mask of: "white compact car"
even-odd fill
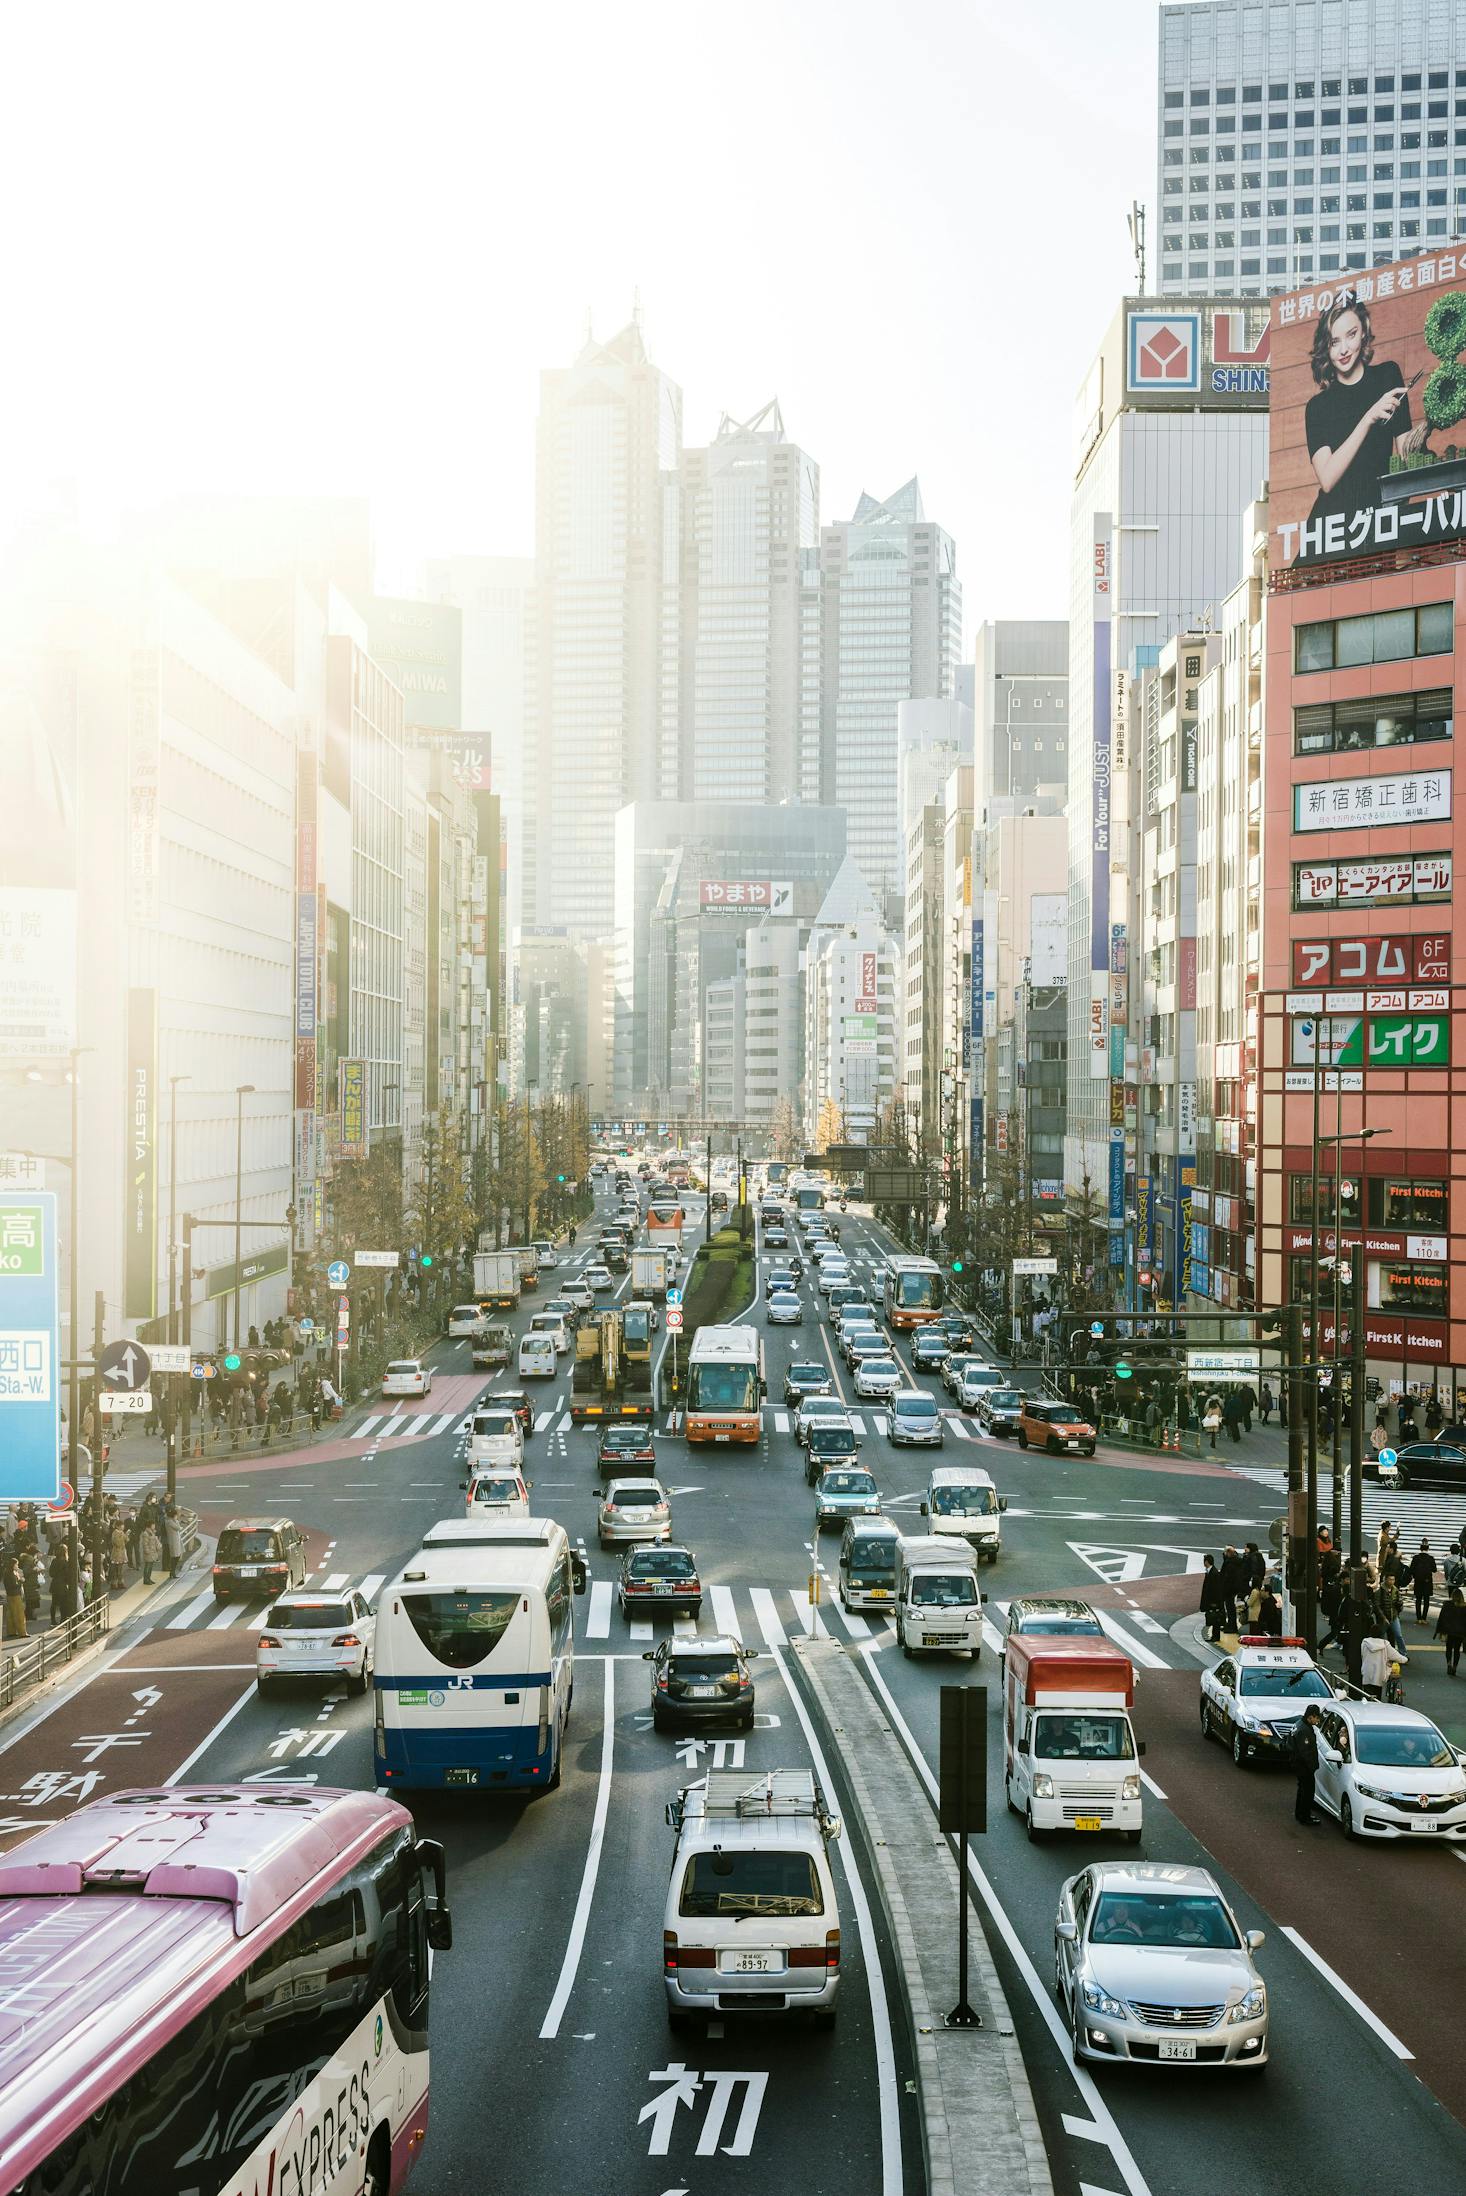
[[[1319,1764],[1314,1785],[1317,1804],[1337,1818],[1346,1836],[1460,1843],[1466,1835],[1466,1757],[1449,1743],[1428,1716],[1416,1710],[1372,1700],[1336,1700],[1322,1711],[1319,1734]]]
[[[1251,1957],[1264,1941],[1263,1931],[1243,1931],[1213,1877],[1205,1868],[1114,1862],[1094,1865],[1064,1883],[1055,1925],[1055,1985],[1068,2017],[1075,2061],[1261,2069],[1267,2062],[1268,2014],[1266,1987]]]
[[[471,1339],[481,1333],[488,1325],[487,1317],[476,1302],[454,1306],[450,1311],[447,1324],[447,1335],[454,1339]]]
[[[557,1368],[555,1337],[550,1333],[535,1331],[522,1336],[517,1353],[517,1370],[520,1379],[554,1379]]]
[[[523,1460],[523,1431],[518,1413],[509,1405],[487,1397],[473,1413],[468,1426],[468,1467],[470,1474],[491,1467],[519,1471]]]
[[[666,1491],[656,1478],[644,1477],[611,1479],[597,1513],[598,1543],[602,1549],[631,1542],[665,1542],[671,1537],[671,1507]]]
[[[596,1293],[605,1293],[613,1290],[615,1286],[614,1277],[604,1264],[592,1264],[585,1269],[585,1281],[590,1290]]]
[[[538,1255],[539,1270],[543,1272],[556,1269],[559,1263],[558,1255],[553,1245],[547,1240],[537,1240],[533,1246]]]
[[[465,1514],[470,1517],[529,1517],[528,1491],[531,1484],[517,1471],[495,1465],[474,1473],[466,1482],[460,1483],[465,1493]]]
[[[280,1678],[346,1679],[349,1691],[360,1693],[368,1689],[373,1669],[375,1620],[366,1597],[354,1590],[330,1594],[295,1591],[279,1597],[266,1614],[256,1651],[256,1682],[259,1695],[267,1694]]]
[[[1236,1652],[1202,1671],[1200,1682],[1200,1717],[1203,1737],[1219,1736],[1230,1748],[1235,1765],[1243,1768],[1259,1756],[1286,1760],[1298,1723],[1310,1701],[1331,1702],[1336,1697],[1333,1685],[1312,1660],[1301,1637],[1277,1638],[1258,1636],[1243,1637]]]
[[[856,1396],[864,1400],[881,1400],[893,1396],[903,1384],[903,1371],[893,1356],[874,1355],[861,1358],[855,1368],[853,1385]]]
[[[802,1324],[803,1310],[800,1298],[790,1289],[772,1295],[768,1298],[766,1308],[766,1324]]]
[[[383,1375],[381,1389],[382,1398],[407,1397],[426,1397],[431,1391],[433,1376],[432,1369],[420,1360],[400,1360],[389,1362]]]

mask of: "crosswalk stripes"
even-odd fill
[[[710,1590],[714,1626],[718,1633],[736,1638],[740,1636],[739,1620],[732,1591],[727,1586],[713,1585]]]
[[[386,1574],[370,1574],[359,1582],[358,1591],[373,1609],[375,1610],[376,1598],[386,1580]]]
[[[411,1438],[428,1434],[439,1435],[452,1426],[462,1426],[467,1424],[456,1411],[443,1412],[371,1414],[345,1438],[353,1440],[363,1439],[374,1440],[379,1445],[389,1439]]]
[[[584,1635],[589,1639],[609,1637],[612,1602],[612,1587],[608,1581],[598,1580],[591,1583],[589,1608]]]
[[[212,1585],[205,1588],[186,1603],[168,1620],[165,1629],[180,1630],[188,1628],[210,1607],[214,1599]]]
[[[751,1587],[749,1594],[765,1645],[772,1649],[788,1646],[788,1635],[779,1619],[772,1594],[767,1588]]]
[[[1425,1536],[1439,1556],[1466,1528],[1466,1487],[1456,1494],[1448,1490],[1391,1490],[1366,1481],[1363,1493],[1362,1516],[1367,1547],[1371,1554],[1379,1527],[1387,1518],[1396,1531],[1406,1558]],[[1285,1474],[1276,1467],[1239,1465],[1230,1468],[1282,1497],[1285,1491]],[[1325,1474],[1320,1487],[1320,1516],[1326,1522],[1331,1510],[1331,1494]],[[1344,1507],[1346,1543],[1348,1530],[1347,1489]]]

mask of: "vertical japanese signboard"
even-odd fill
[[[124,1316],[130,1320],[150,1320],[157,1312],[157,1220],[159,1140],[157,990],[137,986],[128,993],[126,1108],[124,1131],[126,1157],[124,1233]]]
[[[52,1192],[0,1193],[0,1501],[55,1501],[60,1494],[61,1396],[56,1198]]]
[[[1099,512],[1094,519],[1091,616],[1093,633],[1091,763],[1091,945],[1090,1079],[1105,1080],[1109,1075],[1110,908],[1111,708],[1114,543],[1112,514]]]
[[[340,1128],[338,1151],[343,1158],[356,1158],[365,1155],[368,1141],[366,1110],[366,1061],[362,1058],[344,1058],[338,1064],[338,1088]]]

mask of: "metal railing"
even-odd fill
[[[112,1627],[112,1597],[104,1591],[73,1616],[18,1644],[7,1643],[0,1650],[0,1713],[13,1704],[18,1695],[38,1683],[85,1648],[105,1637]],[[181,1544],[184,1558],[200,1545],[198,1512],[180,1508]]]

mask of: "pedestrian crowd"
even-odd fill
[[[102,1539],[100,1576],[93,1562],[95,1510],[89,1493],[74,1514],[63,1518],[43,1513],[30,1503],[17,1506],[0,1541],[0,1599],[4,1610],[3,1638],[21,1641],[40,1628],[43,1607],[48,1607],[51,1625],[63,1624],[103,1593],[117,1594],[136,1578],[150,1586],[161,1568],[169,1578],[177,1573],[184,1553],[183,1524],[177,1504],[150,1492],[137,1507],[125,1507],[112,1495],[103,1495]]]

